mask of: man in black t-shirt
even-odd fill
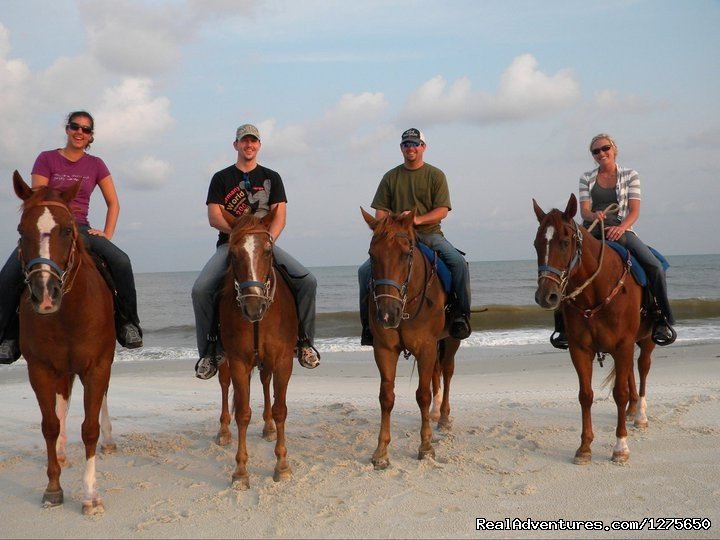
[[[308,270],[291,256],[275,244],[286,223],[286,206],[287,200],[283,183],[278,173],[257,163],[257,155],[261,146],[259,131],[254,125],[244,124],[237,129],[236,138],[233,144],[238,156],[236,163],[216,173],[211,180],[206,202],[208,209],[208,219],[211,226],[219,231],[215,254],[208,261],[193,285],[192,297],[196,326],[196,335],[200,359],[196,365],[196,377],[209,380],[217,371],[217,367],[224,357],[218,337],[216,321],[216,296],[227,269],[228,244],[231,228],[222,214],[222,208],[236,216],[247,214],[263,217],[275,208],[274,217],[268,229],[273,240],[273,254],[276,266],[281,268],[295,297],[299,319],[298,360],[302,366],[312,369],[320,364],[320,355],[314,347],[316,280]]]

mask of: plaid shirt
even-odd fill
[[[618,216],[621,222],[627,216],[628,210],[628,203],[630,199],[641,200],[641,195],[640,180],[639,175],[635,170],[624,168],[617,165],[617,174],[616,193],[619,207],[618,212]],[[597,176],[599,171],[599,167],[582,175],[579,181],[579,202],[590,201],[592,204],[591,191],[597,181]]]

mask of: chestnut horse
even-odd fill
[[[459,340],[449,337],[445,311],[446,294],[433,266],[418,248],[413,223],[415,211],[375,219],[361,207],[362,215],[373,232],[369,250],[372,270],[372,287],[368,300],[370,328],[374,339],[374,355],[381,377],[380,395],[381,423],[377,447],[371,459],[376,471],[390,466],[388,447],[391,440],[390,419],[395,399],[394,389],[397,364],[400,353],[412,354],[416,359],[419,379],[416,398],[421,414],[421,440],[417,459],[436,456],[432,441],[430,405],[433,397],[431,383],[439,363],[443,378],[443,393],[438,424],[438,429],[451,429],[449,396],[451,379],[454,372],[454,358],[460,344]]]
[[[83,478],[83,514],[103,513],[104,506],[96,487],[96,448],[101,428],[99,419],[102,408],[103,416],[102,430],[109,450],[113,449],[107,412],[106,397],[115,349],[115,331],[112,294],[79,237],[74,217],[68,206],[78,191],[80,183],[63,192],[45,187],[33,191],[15,170],[13,181],[16,194],[24,201],[19,228],[19,254],[26,277],[27,287],[22,295],[19,308],[20,330],[20,349],[27,362],[29,379],[38,401],[42,416],[42,432],[46,442],[48,459],[47,470],[49,481],[43,497],[45,507],[63,504],[63,491],[60,484],[61,463],[64,459],[65,419],[74,377],[78,375],[84,387],[84,419],[82,431],[86,462]]]
[[[220,377],[230,374],[234,392],[234,409],[238,432],[238,448],[236,456],[236,467],[232,475],[232,485],[235,490],[249,489],[249,477],[246,467],[248,457],[246,441],[248,425],[251,419],[250,396],[250,377],[254,367],[259,367],[261,380],[264,388],[265,404],[263,436],[269,439],[275,434],[275,454],[277,459],[273,477],[275,481],[287,480],[293,475],[287,457],[284,426],[287,415],[286,397],[288,384],[292,373],[294,349],[297,341],[298,323],[294,298],[286,282],[273,265],[273,241],[267,227],[274,217],[272,212],[260,220],[250,215],[236,218],[224,213],[232,229],[229,241],[229,267],[220,297],[219,313],[221,338],[228,367],[221,369]],[[269,383],[273,381],[274,399],[270,412]]]
[[[577,201],[573,193],[564,212],[554,209],[546,214],[533,198],[534,211],[540,224],[534,243],[538,259],[538,287],[534,298],[541,307],[551,310],[561,309],[565,324],[571,358],[579,379],[579,400],[582,411],[582,425],[581,444],[575,454],[574,463],[587,465],[591,460],[591,446],[594,436],[592,428],[591,409],[593,401],[592,377],[593,359],[596,354],[609,353],[614,359],[614,383],[613,394],[617,409],[616,444],[613,450],[612,462],[626,462],[630,455],[627,443],[626,415],[635,418],[635,427],[646,427],[646,382],[651,362],[651,354],[655,346],[651,338],[651,321],[642,305],[643,289],[629,274],[628,262],[573,220],[577,210]],[[638,363],[640,382],[639,397],[636,388],[633,363],[635,343],[641,348]]]

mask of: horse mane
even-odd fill
[[[245,214],[238,217],[232,227],[231,236],[242,235],[261,231],[265,232],[269,229],[262,223],[261,219],[251,214]]]

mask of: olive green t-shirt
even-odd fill
[[[379,185],[371,205],[375,209],[385,210],[393,213],[397,213],[417,208],[417,215],[423,215],[438,207],[447,207],[450,211],[451,205],[449,191],[445,174],[439,169],[425,162],[421,168],[414,170],[408,170],[402,165],[393,168],[384,175]],[[440,223],[418,226],[417,231],[424,234],[442,234]]]

